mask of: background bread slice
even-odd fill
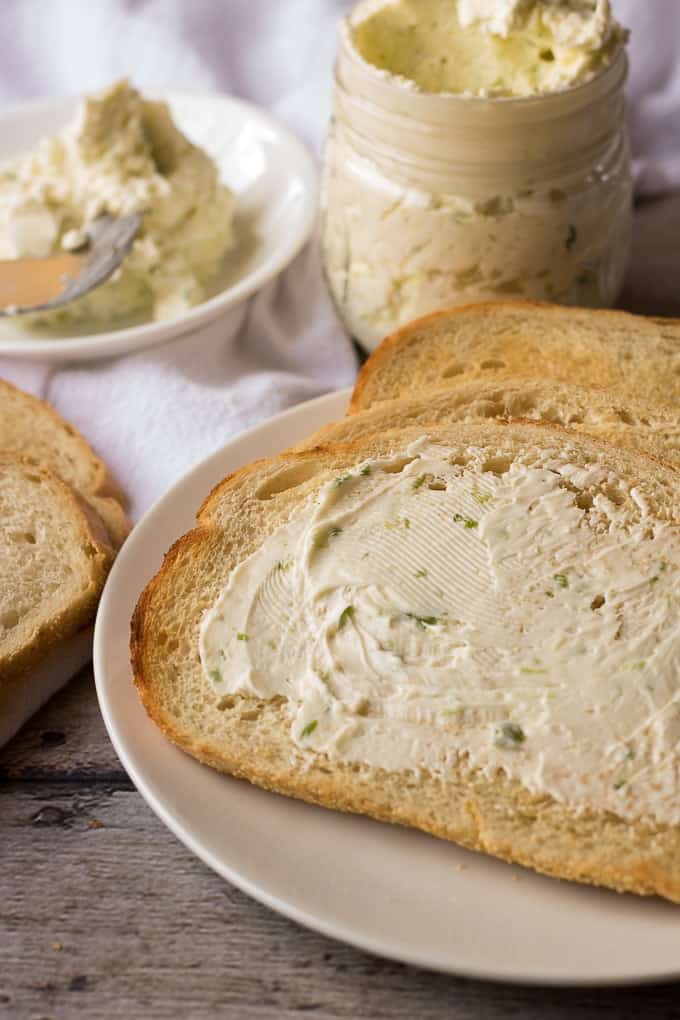
[[[0,463],[0,683],[27,672],[64,640],[70,638],[91,621],[114,553],[104,525],[82,498],[51,472],[14,458],[1,458]]]
[[[649,318],[616,311],[597,311],[523,302],[500,302],[463,306],[440,312],[413,322],[386,339],[367,361],[360,374],[351,400],[350,413],[366,410],[378,402],[412,396],[424,390],[452,386],[475,378],[500,379],[513,375],[570,383],[618,394],[617,398],[662,404],[676,410],[680,403],[680,320]]]
[[[0,379],[0,455],[8,454],[21,456],[36,465],[47,467],[80,493],[96,511],[105,524],[114,547],[121,545],[129,530],[129,526],[124,509],[124,496],[112,478],[106,466],[96,455],[84,438],[46,403]]]
[[[141,595],[132,623],[131,655],[135,681],[149,715],[173,741],[202,762],[270,789],[337,809],[365,813],[382,820],[405,824],[550,874],[644,894],[658,893],[680,903],[680,827],[625,821],[611,813],[579,812],[546,796],[531,795],[520,784],[499,774],[492,782],[462,763],[456,774],[445,778],[426,773],[392,772],[305,755],[291,739],[286,700],[234,697],[222,709],[202,674],[198,652],[198,631],[203,612],[214,604],[234,566],[252,552],[309,497],[327,481],[364,460],[399,452],[424,430],[416,427],[377,434],[354,444],[294,452],[246,467],[221,483],[202,506],[197,527],[170,550],[161,570]],[[671,469],[587,438],[542,425],[473,424],[439,427],[432,437],[455,450],[481,446],[491,457],[562,452],[580,465],[605,464],[637,488],[662,519],[677,526],[680,519],[678,474]]]
[[[322,444],[351,442],[393,428],[420,425],[425,428],[442,424],[500,419],[534,419],[560,425],[610,442],[616,445],[680,465],[680,409],[648,405],[601,390],[591,390],[569,384],[517,377],[499,379],[472,379],[442,390],[425,391],[407,399],[380,402],[371,408],[324,427],[296,448],[309,449]]]

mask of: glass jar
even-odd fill
[[[595,307],[613,305],[621,288],[631,241],[632,178],[624,112],[623,90],[628,61],[622,48],[603,72],[589,82],[562,92],[526,98],[481,98],[420,92],[367,63],[356,50],[345,22],[336,69],[334,113],[325,149],[322,188],[322,249],[325,274],[333,299],[348,330],[368,351],[374,349],[383,337],[413,318],[447,306],[479,300],[521,298]]]

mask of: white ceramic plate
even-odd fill
[[[244,244],[226,259],[223,275],[216,283],[214,296],[174,320],[159,322],[138,322],[114,330],[86,328],[67,335],[49,337],[42,331],[21,329],[14,320],[0,320],[0,354],[25,358],[57,360],[89,359],[116,356],[187,333],[212,320],[262,287],[291,261],[309,237],[315,221],[318,196],[318,176],[313,159],[299,140],[259,108],[225,95],[209,94],[160,93],[154,97],[166,100],[181,131],[216,158],[223,181],[235,192],[237,203],[236,225]],[[32,103],[0,111],[0,161],[31,150],[41,138],[52,135],[72,120],[78,102],[76,98]]]
[[[195,511],[213,485],[229,472],[254,458],[272,455],[344,413],[348,394],[333,394],[301,406],[232,441],[192,471],[155,505],[133,532],[119,555],[103,595],[95,632],[94,661],[99,702],[113,745],[140,792],[165,824],[210,867],[255,898],[304,925],[380,955],[459,975],[527,983],[576,984],[611,984],[680,978],[680,908],[667,903],[612,893],[545,878],[416,832],[318,808],[262,791],[200,765],[167,741],[147,718],[132,683],[128,661],[129,622],[138,594],[158,568],[167,546],[193,524]]]

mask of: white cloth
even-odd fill
[[[244,306],[196,334],[116,361],[52,367],[0,360],[0,374],[46,398],[83,431],[110,464],[131,497],[133,516],[138,517],[181,473],[239,431],[296,402],[353,382],[356,357],[334,314],[323,285],[316,249],[310,246],[282,276]],[[318,151],[328,120],[337,22],[351,0],[49,0],[1,0],[0,19],[3,59],[0,69],[0,101],[97,90],[126,74],[141,88],[225,90],[267,106]],[[676,0],[613,0],[619,20],[632,27],[630,93],[632,134],[641,191],[649,193],[680,186],[680,61],[680,2]]]
[[[358,364],[354,348],[339,323],[323,284],[317,246],[311,243],[286,271],[248,302],[198,332],[120,359],[55,366],[0,358],[0,375],[47,399],[85,434],[128,493],[134,520],[181,475],[231,437],[297,402],[352,384]],[[329,101],[335,25],[341,5],[310,0],[255,2],[198,0],[50,0],[4,0],[0,7],[0,38],[14,40],[0,67],[0,100],[97,90],[127,73],[141,89],[164,88],[229,91],[268,106],[315,149],[323,135]]]

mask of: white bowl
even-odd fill
[[[160,321],[137,320],[115,327],[94,325],[53,334],[20,326],[19,320],[0,320],[0,354],[21,358],[57,361],[112,357],[147,347],[195,330],[252,295],[287,266],[309,238],[315,222],[318,199],[318,176],[314,159],[300,141],[265,112],[248,103],[220,94],[169,93],[153,94],[153,98],[167,100],[178,127],[217,161],[222,180],[236,195],[236,226],[243,243],[225,261],[224,271],[208,299],[175,319]],[[0,111],[0,161],[31,150],[40,139],[55,134],[72,120],[79,101],[77,97],[26,104]]]

